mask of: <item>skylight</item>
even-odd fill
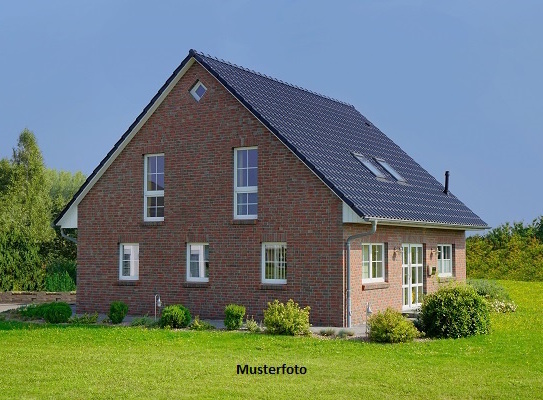
[[[376,161],[390,174],[398,181],[401,182],[406,182],[406,179],[401,176],[393,167],[384,160],[379,158],[375,158]]]
[[[355,158],[359,161],[371,172],[377,177],[380,178],[385,178],[385,175],[368,159],[362,155],[357,153],[352,153]]]
[[[200,81],[197,81],[190,91],[191,95],[198,101],[202,98],[205,93],[206,93],[207,89]]]

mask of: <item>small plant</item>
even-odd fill
[[[354,336],[354,332],[349,330],[341,329],[338,333],[337,337],[343,339],[345,338]]]
[[[300,308],[299,305],[291,299],[285,304],[281,303],[276,299],[272,303],[268,303],[268,308],[264,312],[264,324],[266,327],[268,333],[275,334],[298,335],[307,335],[311,334],[310,328],[309,317],[310,307]]]
[[[383,312],[379,312],[370,317],[368,322],[370,329],[369,337],[371,341],[382,343],[397,343],[410,342],[415,338],[420,336],[420,334],[411,321],[403,317],[401,313],[389,308]]]
[[[331,328],[328,328],[320,330],[319,334],[322,336],[330,337],[334,337],[336,333],[335,329]]]
[[[110,321],[114,324],[120,324],[124,319],[128,311],[128,307],[124,302],[120,301],[115,301],[111,303],[110,308],[108,315]]]
[[[18,308],[17,312],[23,319],[27,319],[31,320],[36,319],[44,319],[44,313],[51,303],[44,303],[42,304],[32,304]]]
[[[201,321],[197,315],[189,326],[189,329],[192,330],[202,331],[207,330],[212,330],[217,329],[213,325],[205,321]]]
[[[258,333],[262,332],[262,328],[252,316],[251,318],[246,320],[246,327],[249,332],[254,333]]]
[[[74,316],[69,319],[68,322],[75,325],[89,325],[94,324],[97,322],[98,318],[98,313],[96,312],[92,314],[85,313],[82,315],[78,317],[79,316]]]
[[[477,293],[475,289],[468,285],[453,285],[440,288],[437,292],[427,295],[423,301],[419,315],[420,325],[428,337],[447,338],[456,338],[488,333],[490,329],[490,324],[489,307],[487,301]]]
[[[149,318],[146,314],[145,316],[133,318],[130,324],[130,326],[140,326],[149,328],[158,325],[158,322],[156,322],[151,318]]]
[[[71,306],[64,302],[56,302],[54,303],[50,303],[44,312],[43,317],[47,323],[67,323],[72,314]]]
[[[230,304],[225,307],[225,317],[224,324],[228,330],[233,330],[240,329],[243,323],[243,318],[245,315],[246,310],[244,306],[240,305]]]
[[[182,328],[186,328],[189,324],[192,318],[190,313],[188,309],[181,305],[172,305],[164,308],[160,320],[160,325],[162,328],[167,327],[175,329]]]
[[[478,294],[486,299],[489,303],[490,310],[494,312],[504,313],[511,312],[516,312],[517,306],[510,298],[509,294],[505,288],[495,281],[482,279],[470,279],[466,281],[470,286],[474,288]]]
[[[68,292],[73,291],[77,288],[74,282],[67,271],[63,272],[57,272],[46,275],[45,280],[45,287],[46,291],[53,292]]]

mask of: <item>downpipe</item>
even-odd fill
[[[346,292],[347,298],[347,327],[351,328],[352,305],[351,302],[351,290],[350,253],[350,245],[353,240],[372,235],[376,232],[377,226],[377,220],[371,220],[372,226],[370,231],[357,234],[351,236],[347,238],[346,245],[346,262],[347,272],[346,270],[347,280],[346,284],[347,288]]]

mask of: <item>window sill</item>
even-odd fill
[[[232,222],[233,225],[256,225],[258,220],[256,219],[233,219]]]
[[[456,281],[456,277],[452,276],[439,276],[438,274],[438,278],[440,282],[449,282]]]
[[[120,280],[114,285],[119,286],[136,286],[140,284],[139,281],[140,280]]]
[[[164,225],[164,220],[160,221],[142,221],[140,225],[143,227],[156,227]]]
[[[188,288],[205,288],[209,287],[209,282],[192,282],[188,281],[183,283],[183,287]]]
[[[370,283],[363,283],[362,286],[362,291],[369,290],[385,289],[389,288],[390,284],[387,282],[374,282]]]
[[[286,284],[261,284],[259,288],[261,290],[286,290]]]

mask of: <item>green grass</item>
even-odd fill
[[[91,326],[48,326],[0,321],[0,398],[76,398],[190,398],[199,399],[233,398],[255,398],[284,399],[311,398],[350,399],[357,398],[476,399],[519,398],[534,399],[543,394],[543,283],[504,282],[513,299],[519,306],[516,313],[492,315],[493,330],[490,335],[461,339],[438,340],[392,345],[371,344],[353,341],[282,337],[234,332],[149,330],[138,328]],[[237,363],[253,365],[298,365],[307,367],[307,375],[274,375],[246,376],[236,375]]]

